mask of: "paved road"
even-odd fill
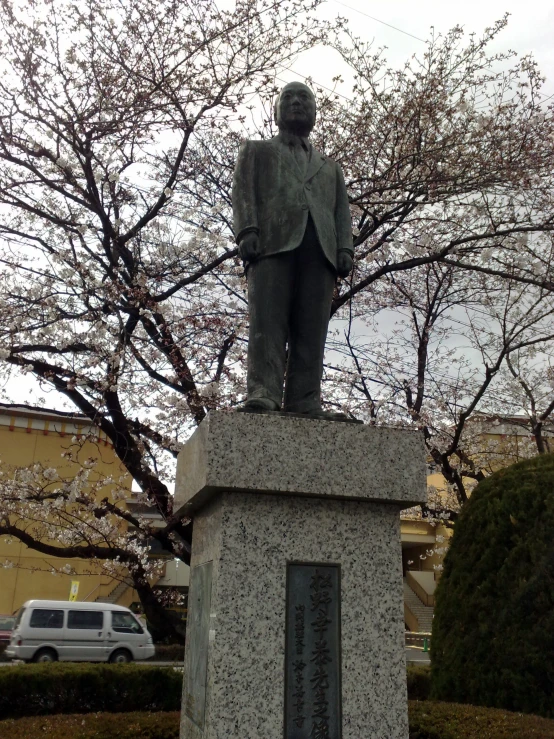
[[[169,667],[173,666],[177,668],[183,668],[183,662],[159,661],[140,661],[136,663],[148,666],[160,666]],[[4,661],[0,661],[0,667],[7,667],[20,664],[25,664],[21,661],[10,662]]]
[[[406,663],[414,662],[426,664],[430,662],[429,653],[413,647],[406,647]],[[168,667],[172,666],[183,669],[183,662],[161,661],[149,661],[147,662],[140,662],[137,664],[141,664],[153,666],[161,666]],[[0,668],[20,663],[15,662],[0,662]]]
[[[406,647],[406,662],[411,663],[415,662],[423,664],[430,664],[430,657],[429,652],[424,652],[420,649],[412,647]]]

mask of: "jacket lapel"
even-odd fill
[[[279,159],[291,172],[294,176],[302,182],[304,179],[294,156],[287,145],[282,142],[278,135],[271,140],[274,149]]]
[[[325,158],[317,152],[313,146],[312,147],[310,161],[306,172],[305,179],[307,181],[314,177],[315,175],[323,165],[325,162]]]
[[[301,171],[292,152],[289,147],[280,140],[279,136],[272,138],[272,143],[277,153],[281,160],[301,182],[307,181],[314,177],[324,164],[326,160],[312,145],[310,159],[305,176]]]

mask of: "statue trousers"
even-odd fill
[[[313,222],[310,215],[302,243],[296,249],[259,259],[249,266],[247,275],[250,322],[247,373],[247,399],[263,398],[271,400],[281,409],[284,396],[283,411],[303,413],[321,409],[321,384],[324,350],[336,277],[336,273],[325,257],[319,244]]]

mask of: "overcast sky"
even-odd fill
[[[512,49],[519,54],[533,53],[543,74],[547,77],[544,90],[546,95],[554,94],[554,4],[538,0],[470,0],[463,3],[423,0],[418,3],[406,0],[397,0],[387,3],[369,2],[365,0],[329,0],[316,12],[323,17],[331,19],[339,15],[347,19],[354,32],[365,41],[373,40],[375,48],[387,46],[386,55],[392,67],[399,66],[412,55],[422,53],[425,46],[424,41],[430,37],[432,25],[436,32],[444,33],[459,23],[469,35],[474,30],[478,35],[506,13],[510,13],[509,25],[499,36],[493,48],[497,51]],[[311,76],[317,82],[330,87],[334,75],[340,70],[338,57],[331,56],[328,50],[319,49],[311,52],[298,60],[293,67],[294,73],[284,72],[279,76],[288,81],[290,78]],[[349,97],[350,91],[346,82],[341,91]]]

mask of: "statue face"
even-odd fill
[[[275,116],[276,122],[279,128],[283,128],[299,135],[308,135],[312,129],[315,122],[316,108],[315,98],[311,90],[305,84],[298,82],[294,82],[286,85],[281,91],[275,107]]]

